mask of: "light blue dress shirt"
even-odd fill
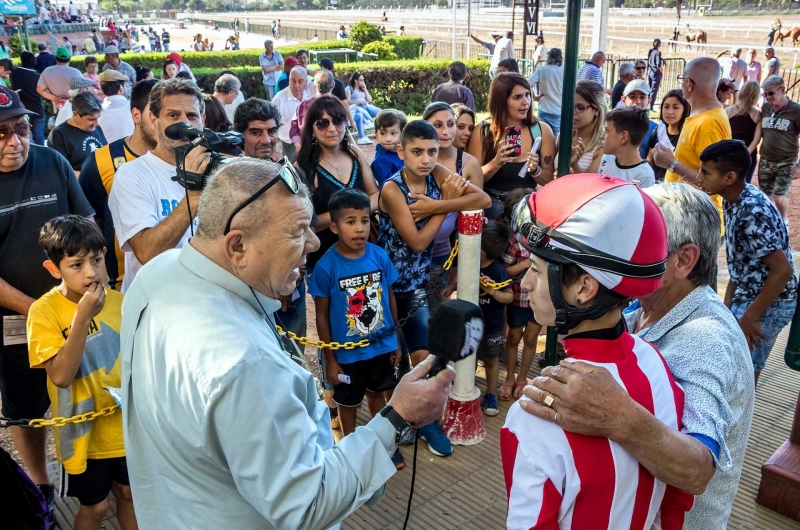
[[[378,492],[396,471],[389,456],[396,450],[394,427],[381,415],[334,446],[327,406],[319,399],[312,375],[287,357],[267,320],[280,306],[279,302],[257,292],[189,245],[162,253],[141,269],[125,296],[121,337],[123,366],[123,418],[128,467],[139,529],[154,529],[321,530],[336,525]]]

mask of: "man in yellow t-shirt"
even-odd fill
[[[108,280],[104,262],[105,238],[95,223],[80,216],[66,215],[48,221],[40,231],[39,241],[48,257],[43,266],[61,283],[32,304],[28,313],[27,328],[30,367],[46,369],[48,378],[47,384],[54,416],[69,417],[114,406],[115,400],[105,387],[118,389],[121,385],[120,334],[122,294],[106,287]],[[136,528],[136,524],[125,458],[121,410],[110,415],[97,418],[90,422],[68,424],[55,430],[56,452],[63,469],[61,484],[62,493],[79,498],[80,506],[76,519],[76,527],[99,529],[108,509],[108,494],[113,491],[117,501],[120,523],[124,530]]]
[[[691,105],[691,114],[685,121],[675,152],[659,143],[654,150],[654,162],[660,167],[668,169],[664,182],[685,182],[695,185],[700,165],[700,155],[706,147],[719,141],[733,138],[728,118],[721,103],[715,98],[720,72],[719,62],[711,58],[697,58],[687,64],[683,76],[679,76],[684,96]],[[711,195],[722,220],[722,197],[718,195]],[[724,220],[721,231],[724,235]]]

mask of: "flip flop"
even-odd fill
[[[519,381],[515,382],[514,387],[513,397],[514,399],[518,399],[522,397],[522,393],[525,386],[529,384],[527,380],[527,378],[525,382],[523,382]]]
[[[505,381],[500,388],[497,394],[498,399],[502,401],[511,401],[513,394],[513,390],[506,393],[506,388],[514,389],[514,384],[509,383]]]

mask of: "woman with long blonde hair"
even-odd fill
[[[507,72],[496,75],[490,87],[488,104],[491,118],[476,125],[466,151],[476,158],[482,166],[484,178],[484,190],[492,199],[492,207],[486,211],[487,218],[497,219],[502,212],[504,200],[509,191],[519,188],[533,188],[551,181],[553,177],[555,153],[555,140],[550,126],[534,117],[530,85],[527,80],[519,73]],[[518,136],[521,142],[510,141],[506,131],[509,127],[516,128],[511,136]],[[541,144],[536,154],[531,151],[537,138],[541,138]]]
[[[743,84],[739,90],[736,102],[725,109],[729,119],[733,139],[741,140],[746,144],[751,155],[751,164],[746,176],[746,182],[751,183],[757,160],[757,148],[762,136],[762,127],[761,123],[762,113],[756,106],[760,93],[759,83],[753,80]]]
[[[570,163],[570,173],[597,173],[603,154],[602,137],[607,109],[603,87],[598,82],[587,80],[579,80],[576,86],[573,110],[573,136],[571,140],[572,152]],[[560,134],[558,141],[563,141]]]

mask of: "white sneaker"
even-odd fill
[[[366,136],[357,140],[357,144],[362,145],[372,145],[373,141],[367,137]]]

